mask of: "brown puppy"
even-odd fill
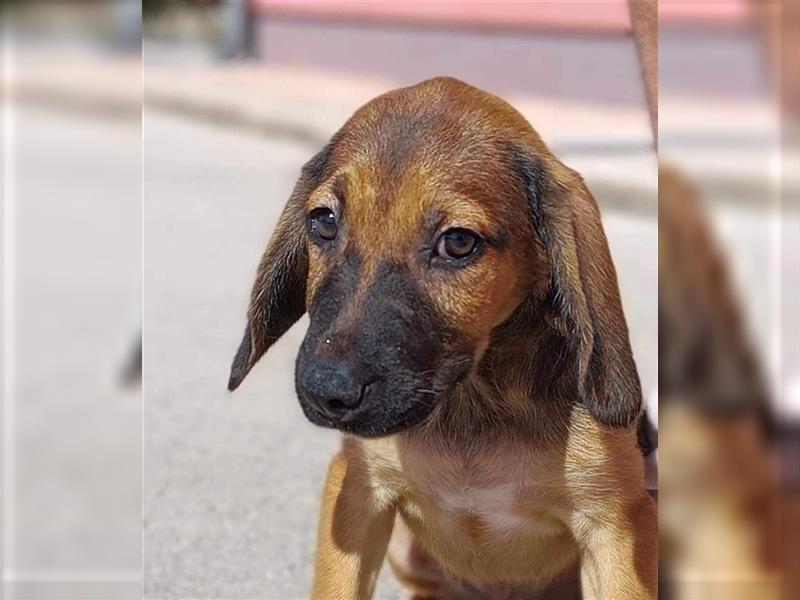
[[[323,498],[313,598],[370,598],[397,516],[397,531],[409,544],[392,562],[402,580],[423,596],[532,596],[568,598],[558,589],[580,580],[585,598],[628,600],[655,597],[657,541],[655,507],[643,486],[643,463],[635,436],[642,399],[613,267],[595,202],[578,174],[557,161],[525,119],[503,100],[453,79],[439,78],[382,95],[361,108],[305,167],[258,268],[244,338],[234,360],[229,387],[234,390],[271,344],[307,310],[311,323],[297,359],[296,386],[302,408],[311,422],[345,431],[345,444],[330,467]]]
[[[667,567],[661,574],[673,599],[756,598],[763,600],[798,597],[791,568],[782,582],[779,571],[781,554],[791,560],[790,544],[783,545],[780,538],[793,530],[788,520],[781,530],[781,509],[793,510],[791,497],[780,497],[772,437],[776,429],[769,393],[757,356],[746,334],[746,323],[734,292],[727,259],[709,222],[700,191],[678,169],[661,165],[659,171],[659,394],[662,431],[660,485],[663,494],[660,509],[662,559]]]

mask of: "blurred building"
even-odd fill
[[[643,101],[635,49],[629,38],[630,24],[626,0],[583,4],[578,11],[574,3],[537,3],[535,11],[526,3],[483,2],[465,3],[398,3],[394,2],[346,3],[271,1],[251,0],[252,46],[255,56],[268,63],[378,76],[409,84],[441,73],[459,77],[477,86],[501,93],[525,93],[597,103],[639,106]]]
[[[267,63],[375,75],[409,83],[446,72],[488,89],[576,99],[594,103],[637,105],[643,100],[637,58],[631,41],[627,0],[610,0],[603,2],[536,2],[535,7],[525,2],[420,3],[374,2],[367,3],[293,2],[289,0],[250,0],[248,8],[248,43],[254,56]],[[751,35],[752,4],[744,0],[709,3],[660,2],[660,35],[679,41],[663,58],[669,61],[693,61],[690,69],[667,69],[674,79],[664,83],[675,90],[712,91],[722,94],[752,97],[763,89],[763,72],[757,40]],[[600,61],[606,68],[594,68]]]

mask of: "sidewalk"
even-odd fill
[[[274,138],[285,138],[307,145],[311,151],[323,145],[357,108],[376,96],[398,86],[392,82],[351,76],[248,64],[212,68],[199,66],[177,70],[170,67],[146,67],[144,79],[145,110],[167,111],[244,129]],[[583,173],[601,203],[614,207],[654,214],[656,203],[656,160],[650,148],[649,126],[645,112],[551,101],[527,96],[511,97],[506,99],[524,114],[560,158]]]
[[[11,83],[14,92],[25,102],[43,102],[67,108],[135,118],[143,108],[243,130],[272,139],[284,140],[306,146],[310,155],[325,142],[361,104],[398,85],[386,80],[250,63],[212,63],[206,59],[162,64],[132,60],[78,61],[57,65],[33,62],[19,67]],[[656,159],[650,148],[649,124],[644,110],[575,103],[523,95],[503,96],[526,116],[559,158],[582,173],[603,208],[655,215],[657,203]],[[664,95],[661,123],[662,158],[674,161],[728,201],[752,203],[770,194],[769,174],[764,167],[764,156],[779,149],[780,123],[768,105],[725,102],[714,104]]]
[[[326,142],[355,109],[379,94],[398,86],[392,81],[341,74],[270,66],[254,63],[217,63],[205,56],[175,64],[115,58],[50,61],[36,60],[21,61],[9,82],[12,92],[24,102],[45,103],[63,108],[136,118],[144,108],[244,130],[257,135],[299,143],[312,152]],[[650,148],[650,135],[645,110],[582,104],[522,95],[502,95],[528,118],[556,154],[584,175],[602,206],[654,215],[656,204],[656,160]],[[763,158],[778,151],[781,124],[777,114],[766,104],[672,97],[662,92],[661,141],[662,159],[676,161],[690,174],[700,178],[708,188],[735,202],[755,202],[774,191]]]
[[[272,139],[289,141],[307,147],[309,156],[326,142],[356,109],[374,97],[398,86],[392,81],[247,63],[209,63],[203,60],[187,65],[147,64],[143,70],[139,60],[100,59],[59,63],[27,60],[10,79],[12,91],[22,102],[39,103],[97,114],[136,118],[142,108],[243,130]],[[503,96],[527,117],[555,153],[565,162],[583,174],[602,206],[653,215],[656,209],[656,161],[650,146],[649,124],[644,110],[619,109],[522,96]]]

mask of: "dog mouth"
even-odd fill
[[[424,375],[433,375],[431,379],[423,378],[412,385],[392,384],[390,379],[374,380],[367,385],[356,403],[346,404],[338,400],[315,401],[298,388],[298,397],[305,416],[311,423],[324,428],[335,429],[358,437],[375,438],[400,433],[425,424],[437,407],[469,377],[474,365],[473,356],[463,356],[446,361],[445,368],[440,367],[435,371],[427,371]]]
[[[446,387],[418,388],[412,392],[402,405],[390,410],[386,410],[386,405],[379,402],[362,403],[350,411],[339,416],[331,416],[311,402],[301,400],[301,405],[306,416],[314,425],[337,430],[362,438],[377,438],[407,431],[424,424],[434,411],[444,395],[452,393],[469,375],[472,369],[468,366],[456,373]]]
[[[322,427],[334,429],[360,437],[373,438],[395,434],[412,428],[424,422],[436,406],[437,393],[429,390],[415,394],[407,407],[397,412],[387,414],[377,406],[361,405],[349,412],[335,417],[330,415],[311,403],[301,402],[302,407],[307,418],[314,424]]]

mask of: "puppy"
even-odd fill
[[[311,321],[296,362],[296,388],[302,409],[310,422],[345,432],[345,442],[330,466],[323,496],[312,598],[329,599],[370,598],[394,528],[402,545],[391,561],[399,577],[419,597],[579,597],[612,600],[655,598],[657,547],[655,504],[645,491],[636,428],[642,401],[615,275],[597,208],[581,177],[556,159],[524,118],[503,100],[454,79],[438,78],[380,96],[361,108],[304,168],[257,269],[244,337],[234,359],[228,388],[234,390],[271,345],[306,311]]]
[[[788,569],[785,578],[780,577],[781,558],[798,559],[782,538],[794,529],[789,521],[781,524],[782,512],[797,514],[797,502],[781,498],[774,441],[778,423],[772,413],[768,387],[746,331],[746,323],[732,286],[727,258],[713,232],[699,191],[679,169],[663,165],[659,169],[659,374],[660,423],[662,431],[660,486],[664,493],[660,506],[662,571],[662,597],[690,600],[753,598],[764,600],[798,598],[794,569]]]

